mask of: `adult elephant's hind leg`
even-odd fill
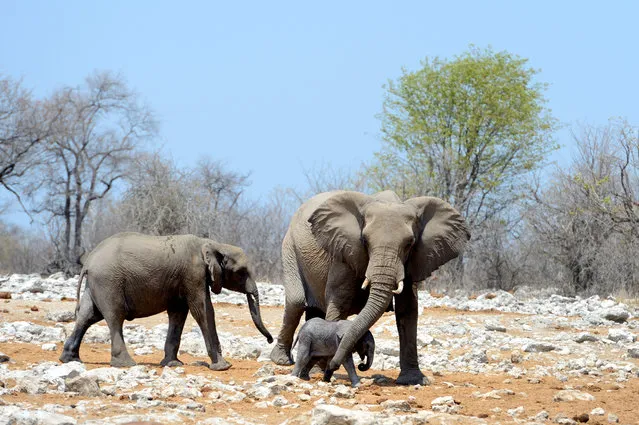
[[[400,385],[414,385],[418,384],[423,385],[427,384],[427,380],[419,367],[417,349],[417,327],[418,311],[417,288],[409,281],[401,294],[395,295],[395,308],[396,322],[400,340],[400,374],[396,382]]]
[[[282,325],[275,345],[270,355],[271,360],[278,365],[291,365],[294,363],[291,353],[291,348],[295,331],[305,310],[305,296],[303,283],[297,263],[293,255],[286,255],[286,251],[283,256],[283,261],[285,280],[285,308]],[[283,244],[287,244],[287,238]]]
[[[110,365],[116,367],[126,367],[135,366],[136,363],[127,351],[123,336],[123,328],[124,317],[110,317],[106,319],[109,327],[111,339],[111,358]]]
[[[173,307],[168,310],[169,324],[164,350],[165,354],[164,359],[159,363],[163,366],[180,366],[184,364],[179,360],[177,356],[181,340],[182,331],[188,314],[188,306],[184,303],[180,305]]]
[[[81,361],[79,355],[79,350],[83,337],[90,326],[98,322],[104,318],[93,302],[90,295],[88,287],[84,292],[82,296],[76,318],[76,323],[72,333],[65,343],[60,359],[61,362],[66,363],[72,361]]]

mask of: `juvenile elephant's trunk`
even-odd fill
[[[257,287],[253,281],[253,285],[254,290],[247,293],[247,301],[251,316],[254,323],[256,327],[266,338],[269,344],[273,342],[273,338],[269,332],[266,328],[262,321],[260,310],[259,301],[259,296],[258,292]]]
[[[372,365],[374,358],[374,345],[370,345],[372,346],[367,347],[367,351],[365,355],[366,359],[366,363],[360,363],[357,368],[361,371],[365,371],[369,370]]]

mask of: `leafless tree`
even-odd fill
[[[626,121],[611,121],[608,125],[599,127],[582,125],[574,136],[577,153],[570,168],[557,171],[544,190],[537,189],[532,192],[536,205],[526,218],[531,231],[537,238],[547,260],[561,264],[567,272],[572,289],[577,292],[593,292],[608,293],[620,290],[633,292],[637,290],[635,282],[639,274],[634,254],[637,246],[637,202],[635,196],[639,174],[637,164],[637,142],[636,131]]]
[[[28,171],[33,168],[42,160],[43,146],[43,141],[50,133],[52,124],[59,115],[55,109],[47,111],[43,104],[34,100],[29,92],[22,86],[21,82],[7,77],[0,76],[0,185],[14,196],[25,212],[29,212],[23,203],[18,185]]]
[[[53,253],[53,246],[43,232],[37,233],[36,231],[26,230],[18,226],[0,222],[0,273],[32,273],[45,272],[48,263]]]
[[[136,230],[144,233],[158,235],[167,235],[183,233],[188,223],[187,206],[189,195],[186,183],[186,175],[174,164],[171,159],[163,157],[159,152],[141,154],[136,157],[132,172],[127,180],[128,188],[124,194],[121,208],[125,216],[126,221]]]
[[[53,126],[52,134],[47,137],[44,155],[48,158],[39,167],[28,189],[34,204],[33,212],[44,214],[48,220],[59,221],[60,238],[56,240],[59,266],[67,272],[75,271],[84,252],[82,241],[83,224],[94,202],[105,197],[119,180],[127,175],[133,154],[143,141],[156,134],[156,122],[151,112],[127,86],[121,77],[106,73],[97,73],[87,78],[84,87],[65,87],[57,91],[47,102],[48,108],[60,111],[60,116]]]

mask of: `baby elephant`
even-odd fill
[[[336,352],[342,338],[353,322],[347,320],[327,321],[321,318],[312,318],[304,323],[299,332],[293,347],[299,342],[295,366],[292,374],[306,380],[310,379],[309,374],[310,370],[318,361],[323,360],[328,364]],[[369,330],[356,343],[354,352],[358,353],[363,362],[366,356],[366,363],[359,363],[358,368],[361,372],[369,369],[373,362],[375,346],[374,338]],[[356,373],[352,357],[347,355],[343,364],[354,388],[359,386],[360,380]],[[324,381],[329,382],[334,371],[326,369],[324,375]]]

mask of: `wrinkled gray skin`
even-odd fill
[[[336,352],[341,340],[351,325],[352,321],[344,320],[330,322],[320,318],[312,318],[305,322],[301,328],[295,341],[293,347],[299,342],[296,361],[292,374],[306,380],[310,379],[309,372],[318,361],[323,360],[328,364]],[[356,343],[354,351],[358,353],[363,362],[366,358],[366,363],[361,363],[357,366],[361,372],[369,369],[373,362],[375,347],[375,342],[371,332],[367,331]],[[359,387],[360,380],[355,370],[352,355],[347,355],[343,363],[353,387]],[[334,371],[327,369],[324,375],[324,381],[329,382]]]
[[[459,255],[470,236],[464,220],[457,211],[441,199],[430,197],[417,197],[402,202],[394,192],[387,191],[371,196],[356,192],[337,191],[317,194],[301,206],[292,219],[282,245],[282,255],[285,279],[285,312],[277,343],[271,353],[271,359],[278,364],[293,364],[290,351],[294,333],[305,309],[324,311],[326,320],[333,321],[346,318],[353,313],[358,315],[340,343],[338,350],[328,368],[334,371],[353,350],[355,344],[386,310],[394,297],[394,307],[400,343],[400,374],[396,383],[405,385],[424,384],[424,376],[419,368],[416,343],[417,325],[417,284],[442,265]],[[362,289],[364,279],[369,281],[369,287]],[[400,287],[403,280],[403,290],[398,294],[394,294]]]
[[[165,347],[165,356],[160,365],[178,366],[183,364],[177,357],[183,327],[189,311],[197,322],[202,332],[213,370],[225,370],[232,366],[222,356],[208,286],[216,294],[220,294],[222,287],[246,294],[251,315],[258,330],[272,343],[272,338],[261,319],[257,286],[251,275],[247,257],[241,248],[190,235],[168,236],[149,236],[137,233],[119,233],[101,242],[90,254],[84,264],[78,283],[78,305],[76,309],[76,323],[73,333],[66,341],[60,358],[61,362],[80,361],[79,348],[83,337],[88,328],[104,318],[109,326],[111,341],[111,365],[119,367],[136,365],[125,347],[122,331],[123,320],[145,317],[167,310],[169,318],[169,325]],[[80,286],[86,275],[86,288],[80,300]]]

